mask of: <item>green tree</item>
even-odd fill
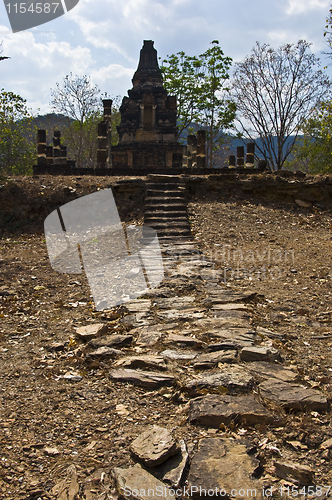
[[[261,139],[262,146],[256,145],[259,152],[269,162],[272,169],[277,170],[281,169],[288,158],[296,142],[302,126],[305,120],[322,99],[327,97],[331,84],[328,78],[319,68],[320,63],[318,58],[309,51],[311,44],[301,39],[296,45],[288,44],[282,46],[275,50],[267,44],[261,45],[257,42],[250,55],[242,62],[236,64],[233,80],[233,97],[239,113],[238,118],[239,130],[244,138],[253,141],[257,138]]]
[[[170,95],[177,95],[177,113],[178,139],[189,126],[198,121],[199,117],[199,112],[197,107],[197,103],[199,99],[199,92],[197,83],[198,74],[201,64],[197,57],[187,56],[183,50],[175,54],[173,54],[164,59],[160,68],[164,79],[164,86]]]
[[[235,114],[235,105],[227,96],[229,90],[225,85],[229,78],[228,72],[232,62],[231,58],[225,57],[217,39],[211,42],[212,47],[198,56],[187,56],[183,51],[173,54],[162,61],[161,71],[163,75],[165,87],[169,93],[177,96],[177,119],[180,135],[191,126],[205,129],[207,133],[207,163],[210,168],[215,165],[215,154],[218,150],[222,141],[222,131],[231,127]]]
[[[228,97],[229,88],[224,86],[229,79],[228,72],[232,62],[231,57],[225,57],[217,39],[211,42],[212,46],[205,52],[199,56],[201,64],[199,75],[199,99],[197,105],[199,113],[198,121],[201,127],[205,129],[207,133],[207,145],[206,149],[207,165],[211,167],[215,166],[215,162],[216,154],[224,142],[224,138],[221,132],[232,127],[235,116],[236,108],[235,104]]]
[[[32,165],[36,162],[35,129],[31,124],[32,117],[26,105],[26,100],[20,96],[2,89],[0,92],[0,169],[3,173],[10,174],[28,174],[32,173]]]
[[[321,102],[310,118],[306,120],[302,128],[304,136],[298,142],[295,147],[295,157],[293,162],[300,162],[308,165],[308,172],[313,173],[332,173],[332,101]]]

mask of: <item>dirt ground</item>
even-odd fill
[[[186,435],[193,442],[206,431],[188,424],[184,410],[186,402],[175,404],[160,392],[110,382],[107,363],[83,364],[81,353],[82,347],[75,339],[75,328],[89,323],[106,322],[115,332],[122,333],[126,329],[119,321],[121,308],[105,313],[95,311],[85,275],[64,275],[52,270],[49,262],[43,233],[18,230],[4,233],[0,243],[0,384],[1,404],[0,427],[0,498],[8,500],[57,498],[55,487],[65,478],[69,467],[74,464],[80,481],[89,484],[91,494],[77,498],[113,498],[103,493],[109,486],[110,470],[116,466],[127,466],[133,463],[127,447],[148,423],[166,426],[178,439]],[[302,376],[314,388],[318,386],[332,402],[332,309],[331,305],[332,261],[332,212],[316,208],[301,208],[293,204],[262,204],[239,200],[203,201],[196,200],[189,204],[189,216],[194,237],[208,258],[213,258],[224,273],[224,286],[236,290],[251,289],[261,295],[255,309],[254,324],[287,335],[287,342],[275,346],[281,349],[288,362],[297,366]],[[291,417],[286,427],[265,430],[265,435],[283,454],[289,441],[300,442],[299,461],[315,470],[317,484],[332,485],[330,454],[321,452],[320,444],[332,437],[331,413],[323,414],[309,413]],[[83,375],[83,380],[76,382],[62,378],[71,369]],[[262,440],[262,434],[255,429],[249,432],[253,440]],[[273,449],[267,458],[273,460]],[[136,218],[133,223],[143,222]]]

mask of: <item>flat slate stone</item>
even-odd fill
[[[211,392],[217,392],[222,391],[232,393],[239,393],[248,392],[252,387],[254,383],[254,378],[242,366],[234,365],[226,365],[228,366],[210,375],[205,375],[199,376],[187,383],[185,387],[192,394],[198,394],[203,390]]]
[[[167,429],[155,425],[138,436],[130,445],[130,449],[135,458],[149,467],[154,467],[163,463],[170,457],[179,453],[179,447]]]
[[[118,335],[114,334],[116,335],[109,335],[100,339],[91,340],[88,345],[96,349],[103,347],[111,347],[120,348],[130,346],[133,340],[133,336],[131,335]]]
[[[233,351],[234,350],[238,351],[239,347],[235,342],[227,341],[229,342],[221,342],[209,344],[207,347],[207,351],[212,353],[214,352],[221,351],[225,351],[229,350]]]
[[[136,299],[129,302],[127,302],[123,304],[126,309],[130,312],[146,312],[150,309],[152,302],[150,299]]]
[[[114,367],[132,368],[134,369],[139,368],[146,369],[159,370],[163,370],[161,371],[167,370],[167,366],[165,363],[164,358],[160,356],[150,355],[143,355],[139,356],[131,356],[123,358],[114,363]]]
[[[217,340],[217,343],[230,342],[238,348],[249,347],[255,345],[255,342],[259,341],[260,337],[250,328],[243,328],[235,327],[233,328],[222,328],[218,329],[214,328],[212,329],[214,330],[205,332],[203,336],[204,340]]]
[[[163,335],[169,332],[177,331],[178,327],[178,323],[168,323],[166,324],[159,324],[147,326],[144,326],[130,330],[130,334],[137,338],[137,345],[152,346],[159,342]]]
[[[273,363],[262,361],[258,362],[251,362],[246,365],[246,369],[254,376],[257,381],[261,381],[266,380],[270,378],[275,378],[281,380],[285,382],[294,382],[299,377],[298,373],[294,371],[290,368],[285,366]]]
[[[160,373],[152,372],[130,369],[116,369],[111,371],[109,374],[110,379],[119,382],[127,383],[131,383],[134,385],[151,389],[154,389],[165,386],[172,386],[176,380],[173,376]]]
[[[190,308],[192,308],[195,297],[190,296],[186,296],[182,297],[179,297],[163,298],[155,300],[157,308],[162,309],[176,309],[180,310]]]
[[[204,317],[206,313],[205,312],[204,310],[194,309],[189,309],[182,311],[175,309],[171,309],[167,310],[160,310],[156,312],[157,316],[161,319],[164,320],[168,320],[172,321],[177,320],[196,320]]]
[[[258,294],[251,292],[228,292],[223,290],[215,291],[211,292],[209,288],[210,294],[206,300],[216,304],[225,304],[230,303],[241,302],[245,300],[249,300],[254,298]]]
[[[105,346],[103,346],[87,354],[85,359],[87,360],[92,359],[110,359],[115,358],[122,355],[123,354],[120,350]]]
[[[327,400],[323,394],[315,389],[307,388],[297,384],[284,382],[273,378],[274,379],[269,379],[263,382],[259,385],[259,391],[261,396],[278,404],[287,410],[301,410],[308,409],[314,411],[324,411],[328,409],[328,404]]]
[[[229,308],[225,310],[224,305],[217,305],[212,307],[210,311],[215,317],[230,318],[234,318],[245,319],[249,320],[250,319],[250,315],[248,311],[244,309],[233,309]]]
[[[156,477],[160,479],[174,488],[178,488],[181,484],[184,473],[189,460],[189,455],[186,444],[184,440],[179,441],[180,450],[177,454],[169,458],[163,463],[159,466],[155,468],[153,472]]]
[[[201,341],[194,337],[176,334],[171,333],[164,339],[163,343],[167,344],[171,344],[172,346],[185,347],[189,347],[200,348],[202,345],[202,341]]]
[[[248,309],[246,305],[242,303],[224,303],[222,304],[217,304],[213,306],[213,310],[233,311],[234,310],[244,311],[248,311]]]
[[[116,468],[113,469],[112,474],[117,492],[120,499],[135,500],[174,500],[174,495],[170,494],[169,489],[166,485],[144,469],[138,464],[128,469]],[[160,494],[162,491],[162,497]]]
[[[190,401],[189,420],[192,423],[206,426],[214,428],[219,428],[221,424],[229,425],[233,420],[237,423],[245,424],[252,426],[263,423],[271,423],[275,420],[263,405],[255,400],[252,394],[235,396],[211,394],[210,395],[202,396]]]
[[[275,461],[275,467],[276,475],[280,478],[292,481],[292,483],[294,479],[301,485],[310,485],[314,484],[314,474],[312,469],[307,466],[300,464],[292,462],[285,462]]]
[[[102,323],[98,324],[92,324],[80,327],[76,329],[76,335],[80,340],[87,341],[99,337],[104,334],[108,331],[108,328],[106,324]]]
[[[190,491],[190,495],[194,500],[211,497],[224,498],[235,497],[231,493],[235,489],[244,491],[251,490],[250,495],[246,496],[236,495],[236,498],[249,498],[252,500],[257,500],[262,498],[262,488],[261,483],[257,480],[252,479],[252,475],[259,464],[257,459],[247,454],[246,450],[246,446],[237,441],[229,439],[209,438],[204,438],[199,440],[198,445],[198,449],[192,460],[188,480],[188,487]],[[213,495],[213,490],[218,493]],[[202,491],[206,489],[206,494]]]
[[[272,331],[271,330],[260,327],[257,327],[257,333],[264,337],[267,337],[273,339],[277,339],[282,341],[286,341],[287,340],[285,335],[284,334],[280,334]]]
[[[247,362],[260,361],[277,362],[282,362],[282,357],[278,350],[274,348],[270,347],[260,346],[249,346],[243,348],[240,353],[240,360]]]
[[[200,370],[206,369],[210,369],[216,367],[220,363],[237,363],[237,350],[232,350],[222,350],[205,354],[200,355],[196,357],[193,364],[195,369]]]
[[[204,329],[212,329],[219,328],[224,330],[229,329],[241,328],[248,331],[251,330],[250,325],[247,320],[238,318],[206,317],[199,319],[194,323]]]
[[[137,339],[136,345],[138,346],[142,346],[149,347],[156,345],[162,339],[163,335],[163,333],[159,332],[152,332],[142,331],[139,335]]]
[[[126,326],[134,328],[142,326],[149,326],[152,318],[151,318],[147,312],[141,312],[137,313],[134,313],[126,315],[121,319],[121,323]]]
[[[166,359],[180,361],[188,361],[192,360],[197,356],[197,352],[191,351],[180,351],[168,349],[161,352],[160,355],[161,356]]]

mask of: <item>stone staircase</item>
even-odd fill
[[[185,183],[180,176],[152,174],[148,176],[146,197],[145,201],[144,224],[151,227],[157,231],[159,239],[164,241],[175,240],[185,240],[191,238],[191,230],[187,215],[187,195]]]

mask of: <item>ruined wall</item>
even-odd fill
[[[10,232],[21,234],[28,232],[43,232],[44,221],[48,214],[58,207],[75,199],[101,189],[112,188],[121,218],[125,221],[142,222],[146,189],[145,185],[146,177],[137,177],[63,176],[25,176],[9,177],[0,181],[0,235]],[[222,175],[199,176],[189,175],[182,176],[186,183],[189,199],[204,202],[210,200],[239,203],[243,200],[264,204],[277,203],[287,208],[298,207],[296,200],[300,200],[309,206],[303,210],[320,209],[332,210],[332,176],[312,176],[304,177],[287,172],[281,172],[277,174],[267,174],[241,175],[235,172]]]

